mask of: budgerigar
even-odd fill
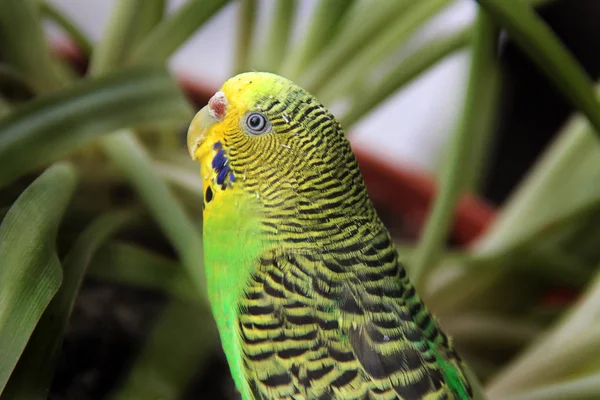
[[[243,399],[341,399],[473,399],[473,389],[464,364],[448,339],[421,301],[400,263],[389,233],[378,217],[366,191],[355,157],[339,123],[314,97],[290,81],[274,74],[251,72],[230,78],[192,121],[188,133],[188,147],[192,158],[199,160],[204,190],[203,212],[205,261],[209,298],[232,375]]]

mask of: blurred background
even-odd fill
[[[448,126],[455,124],[463,98],[468,67],[468,56],[465,52],[458,52],[437,65],[387,101],[354,126],[352,140],[384,157],[392,163],[414,166],[430,171],[436,170],[436,162],[449,134]],[[234,68],[234,53],[237,24],[237,3],[227,5],[200,29],[174,54],[169,63],[174,71],[217,88],[232,75]],[[98,40],[101,36],[116,0],[92,0],[84,2],[76,0],[50,0],[80,24],[81,28],[94,40]],[[460,0],[449,6],[415,33],[406,46],[416,45],[432,35],[443,34],[472,22],[475,15],[475,3],[470,0]],[[295,16],[296,21],[290,41],[299,41],[319,0],[303,0],[298,2]],[[274,1],[261,0],[258,9],[257,38],[263,38],[267,35],[268,21],[274,10]],[[168,0],[167,4],[170,12],[180,6],[186,0]],[[48,24],[53,38],[59,38],[64,34],[55,26]],[[380,141],[386,141],[386,146],[377,146]]]
[[[141,399],[238,399],[205,298],[202,245],[202,183],[184,145],[190,118],[231,75],[244,70],[269,70],[291,78],[316,95],[346,127],[370,195],[419,293],[476,373],[490,400],[600,399],[600,160],[600,110],[594,84],[600,73],[600,3],[596,0],[418,0],[0,0],[0,373],[0,400],[21,398],[62,400]]]

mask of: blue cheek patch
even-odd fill
[[[235,181],[235,177],[233,171],[231,171],[225,151],[222,146],[221,142],[217,142],[213,147],[217,152],[214,157],[212,161],[212,167],[217,174],[216,181],[217,184],[222,186],[222,189],[227,189],[225,188]],[[228,177],[230,181],[226,182]],[[229,183],[229,185],[225,184]]]
[[[230,172],[228,168],[221,169],[218,173],[216,180],[217,184],[221,185],[225,183],[225,179],[226,179],[228,173]]]

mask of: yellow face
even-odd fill
[[[312,117],[325,116],[328,123],[335,120],[314,98],[288,80],[269,73],[245,73],[232,78],[214,95],[206,106],[197,113],[188,130],[188,148],[192,158],[200,161],[202,177],[205,189],[210,187],[210,192],[204,198],[210,202],[217,192],[240,186],[257,198],[271,195],[275,186],[283,190],[290,190],[290,183],[299,173],[314,167],[308,165],[307,146],[322,134],[308,129]],[[327,151],[327,138],[319,142],[322,151]]]
[[[188,132],[188,149],[192,158],[200,161],[202,170],[202,177],[205,184],[209,182],[213,173],[212,162],[218,150],[217,143],[230,142],[237,135],[244,134],[241,118],[247,113],[255,88],[260,85],[254,82],[248,77],[239,76],[231,79],[224,84],[221,90],[210,99],[209,104],[198,112],[190,125]]]
[[[358,185],[362,182],[348,141],[338,122],[314,97],[288,80],[274,74],[253,72],[241,74],[228,80],[203,109],[199,111],[193,120],[188,131],[188,148],[191,156],[200,162],[205,194],[205,217],[212,213],[209,209],[216,206],[215,202],[226,202],[238,204],[252,202],[263,211],[282,218],[293,216],[304,206],[318,209],[317,203],[332,203],[331,198],[322,198],[334,187],[348,182]]]

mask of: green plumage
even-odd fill
[[[474,394],[465,367],[449,340],[418,297],[401,264],[388,232],[378,217],[368,196],[356,161],[343,131],[333,116],[313,97],[287,80],[271,74],[249,73],[232,78],[222,89],[227,111],[221,116],[216,99],[210,111],[215,120],[200,122],[202,133],[192,124],[189,136],[202,139],[191,151],[201,162],[205,189],[204,233],[209,294],[225,350],[237,385],[244,399],[341,399],[470,399]],[[248,131],[248,115],[258,112],[268,120],[269,129],[258,134]],[[222,184],[224,167],[232,179]]]

